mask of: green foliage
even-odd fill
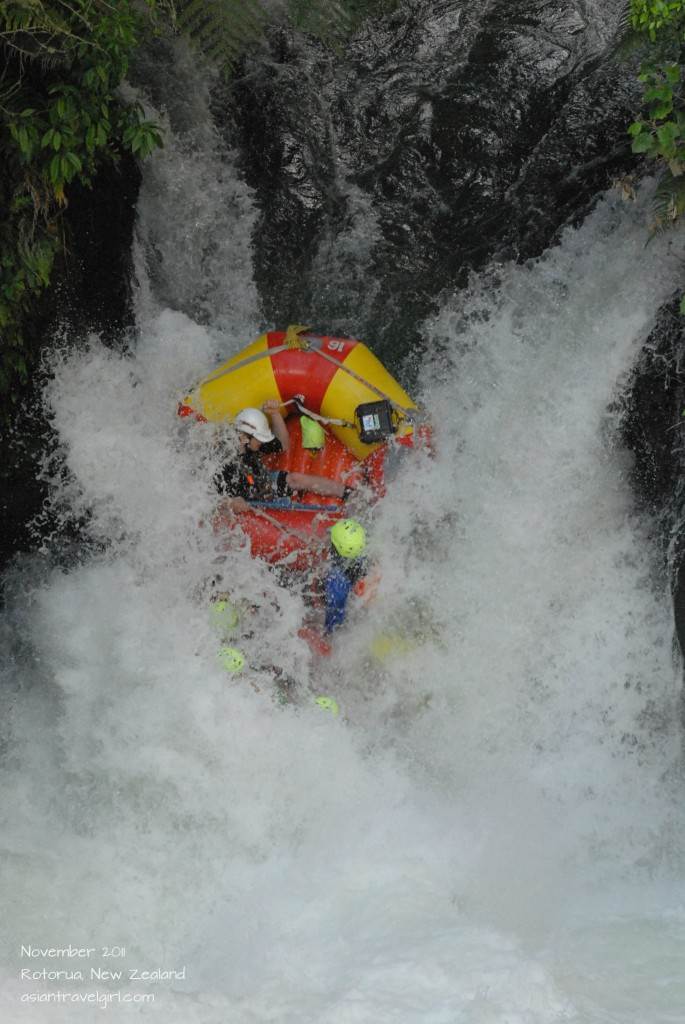
[[[143,25],[134,3],[127,0],[110,3],[105,0],[14,0],[0,15],[0,28],[7,57],[14,58],[15,77],[5,95],[1,113],[3,133],[1,145],[11,161],[23,168],[43,187],[44,194],[61,205],[65,200],[65,187],[76,177],[87,185],[102,158],[110,158],[121,146],[128,148],[142,122],[142,109],[124,105],[114,92],[127,72],[129,59],[138,42]],[[28,74],[25,66],[27,60],[43,60],[48,56],[59,65],[54,73]],[[154,125],[141,136],[149,140]],[[8,145],[7,131],[14,145]]]
[[[126,104],[116,93],[143,32],[152,26],[159,3],[148,0],[147,9],[130,0],[6,0],[0,7],[0,59],[6,69],[0,81],[0,252],[0,396],[13,394],[14,384],[26,380],[28,352],[23,330],[40,294],[48,287],[62,235],[62,212],[68,201],[71,183],[91,186],[95,173],[107,161],[117,160],[125,149],[142,158],[163,143],[158,126],[146,120],[139,104]]]
[[[682,39],[684,15],[684,6],[682,0],[632,0],[630,14],[631,23],[634,29],[647,35],[652,42],[656,42],[658,38],[670,33],[680,34]]]
[[[628,131],[632,139],[632,151],[637,154],[644,154],[666,161],[675,175],[681,173],[685,162],[685,110],[682,105],[681,96],[682,91],[681,68],[677,63],[670,62],[663,64],[642,64],[639,78],[644,84],[644,112],[641,118],[630,125]]]
[[[346,4],[333,2],[322,4],[311,3],[306,0],[290,0],[288,7],[288,12],[291,23],[300,31],[310,34],[329,44],[335,45],[351,31],[353,24],[353,18]]]
[[[640,67],[639,79],[644,86],[642,115],[629,126],[633,152],[655,160],[661,171],[653,205],[654,213],[653,231],[660,231],[671,225],[685,213],[685,100],[683,94],[683,59],[685,55],[685,0],[631,0],[629,8],[630,24],[636,36],[642,38],[648,49],[648,58]],[[680,305],[680,312],[685,314],[685,296]]]
[[[661,160],[669,166],[672,175],[676,176],[682,172],[685,159],[685,107],[682,96],[683,79],[681,66],[685,36],[685,0],[630,0],[630,22],[634,31],[648,44],[649,59],[641,65],[639,79],[644,85],[644,109],[641,118],[632,123],[629,129],[633,152]]]
[[[66,250],[62,217],[73,185],[90,187],[99,168],[128,151],[142,160],[164,143],[159,127],[146,119],[140,104],[123,102],[117,90],[127,72],[130,59],[145,33],[171,26],[181,31],[213,61],[229,72],[249,45],[257,41],[274,18],[335,46],[368,17],[392,12],[398,0],[285,0],[280,5],[268,0],[0,0],[0,339],[0,399],[16,400],[15,384],[26,381],[31,356],[26,328],[50,282],[55,263]]]
[[[681,173],[674,175],[670,169],[665,169],[659,181],[653,203],[654,220],[653,230],[659,231],[669,226],[679,219],[685,211],[685,176]]]
[[[628,132],[632,139],[632,151],[655,160],[661,172],[654,203],[654,230],[660,230],[676,221],[685,211],[685,101],[683,95],[683,57],[685,53],[685,0],[631,0],[629,12],[632,29],[646,44],[649,59],[641,63],[639,79],[644,85],[642,114],[629,127]]]
[[[177,27],[200,49],[212,60],[226,70],[231,70],[247,46],[262,35],[268,15],[259,0],[176,0],[175,6]]]

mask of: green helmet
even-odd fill
[[[217,656],[222,667],[232,674],[238,673],[245,667],[245,658],[243,654],[235,648],[227,646],[222,646],[219,650]]]
[[[229,599],[219,599],[211,603],[209,613],[210,625],[216,632],[226,636],[233,632],[239,621],[240,616],[236,607]]]
[[[366,547],[366,532],[360,523],[353,519],[344,519],[334,524],[330,532],[331,541],[338,554],[344,558],[357,558],[363,553]]]
[[[339,706],[333,698],[324,696],[319,696],[314,699],[314,702],[321,708],[330,712],[335,716],[339,715]]]
[[[308,416],[302,415],[300,419],[302,438],[302,447],[308,449],[319,449],[324,447],[326,440],[326,434],[320,423],[312,419]]]

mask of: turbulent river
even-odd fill
[[[91,341],[54,350],[45,396],[59,446],[45,468],[63,518],[82,523],[83,545],[55,567],[47,537],[41,552],[19,559],[10,571],[2,629],[2,1020],[94,1022],[107,1001],[114,1020],[149,1019],[171,1024],[382,1024],[676,1024],[685,1007],[685,854],[680,712],[681,665],[674,653],[672,607],[651,522],[636,511],[628,455],[618,441],[628,377],[661,304],[682,280],[684,237],[674,232],[645,245],[651,185],[629,203],[613,190],[536,260],[492,264],[459,287],[441,287],[430,312],[412,325],[422,353],[401,352],[393,369],[408,379],[435,424],[435,459],[419,457],[395,482],[368,526],[382,579],[377,600],[342,633],[332,659],[317,667],[297,634],[301,602],[242,551],[223,552],[206,524],[213,508],[211,436],[179,426],[175,405],[186,387],[261,331],[265,322],[251,246],[261,212],[236,155],[211,126],[209,91],[197,79],[183,118],[145,170],[134,253],[136,332],[125,352]],[[252,669],[230,680],[217,663],[202,583],[216,574],[259,609],[243,645]],[[371,198],[349,184],[348,199],[359,214],[311,266],[365,266],[365,287],[382,290],[368,259],[380,231]],[[380,660],[372,654],[377,635],[421,620],[424,642]],[[280,706],[264,662],[282,665],[299,683],[299,703]],[[93,947],[90,959],[30,959],[21,947]],[[98,993],[100,1004],[30,1003],[27,994]],[[310,692],[333,694],[342,708],[337,719],[312,704]],[[84,979],[21,977],[44,968],[83,972]],[[128,981],[128,970],[179,972],[163,981]],[[91,979],[91,967],[124,971],[123,981]],[[148,1003],[116,1002],[129,993],[152,993]],[[350,295],[356,277],[339,272]]]

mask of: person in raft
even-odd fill
[[[288,451],[290,442],[288,431],[277,400],[268,400],[260,409],[248,407],[239,412],[234,422],[237,429],[240,450],[238,458],[227,463],[215,476],[215,485],[232,511],[248,510],[250,501],[260,501],[290,497],[295,491],[310,491],[321,495],[347,498],[352,489],[340,482],[326,477],[311,474],[269,470],[263,465],[261,455]]]
[[[329,634],[344,622],[348,598],[353,590],[362,598],[365,593],[365,579],[369,573],[370,565],[365,555],[366,547],[366,533],[363,526],[356,520],[348,518],[335,523],[330,530],[331,548],[327,572],[323,582],[325,609],[325,633]],[[366,595],[372,597],[373,593]]]

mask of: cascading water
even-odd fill
[[[212,509],[213,437],[207,428],[180,431],[174,408],[184,388],[257,331],[261,314],[248,259],[256,214],[235,160],[209,128],[208,95],[194,78],[192,117],[173,122],[173,142],[146,168],[138,231],[138,336],[130,353],[111,352],[94,337],[86,351],[56,353],[46,395],[68,473],[53,482],[57,501],[88,522],[91,550],[70,568],[49,569],[41,556],[18,562],[8,583],[2,694],[2,1019],[27,1022],[93,1020],[109,994],[149,993],[154,1002],[108,1005],[117,1020],[137,1015],[166,1022],[401,1022],[674,1024],[685,1006],[685,886],[680,761],[680,669],[672,654],[673,617],[647,522],[633,510],[627,455],[617,443],[622,390],[659,305],[679,282],[684,240],[675,232],[644,247],[648,190],[634,206],[609,193],[587,219],[535,262],[497,265],[441,299],[435,316],[417,327],[426,345],[419,385],[436,430],[435,458],[416,459],[374,514],[370,544],[383,575],[378,599],[338,641],[332,660],[315,666],[296,632],[302,605],[243,550],[224,551],[206,525]],[[252,668],[244,677],[229,680],[217,663],[202,585],[217,573],[258,609],[242,642]],[[22,946],[126,947],[120,962],[49,962],[49,969],[83,970],[84,981],[21,979]],[[424,639],[399,657],[373,657],[375,637],[408,621]],[[279,706],[266,663],[282,666],[299,682],[299,703]],[[99,992],[97,1005],[22,1003],[26,993]],[[127,970],[184,969],[184,976],[149,985],[127,980]],[[310,692],[333,693],[343,709],[337,720],[312,705]],[[343,233],[343,255],[368,240],[361,221]],[[123,982],[91,981],[91,966],[125,970]]]

